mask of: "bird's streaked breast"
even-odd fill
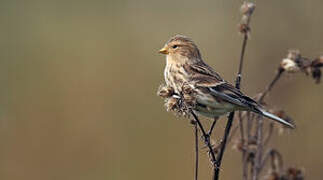
[[[188,75],[186,71],[181,63],[177,63],[173,61],[169,60],[167,60],[167,62],[164,73],[164,77],[167,85],[173,88],[176,94],[181,94],[181,90],[184,83],[188,84],[189,83],[188,79]]]

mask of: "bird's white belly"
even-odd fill
[[[214,98],[210,95],[204,95],[206,96],[198,95],[197,98],[197,105],[194,110],[199,114],[204,116],[213,118],[214,117],[218,117],[226,114],[235,110],[235,106],[230,103],[223,102],[219,102]]]

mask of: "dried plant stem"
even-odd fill
[[[254,161],[251,165],[251,171],[252,179],[254,180],[258,180],[262,169],[263,163],[262,157],[263,153],[263,146],[268,144],[270,138],[273,130],[273,128],[271,124],[269,130],[267,137],[263,138],[263,117],[258,116],[257,119],[256,133],[254,137],[256,138],[256,143],[257,149],[255,153],[255,156]],[[259,98],[257,102],[262,103],[265,97],[271,90],[281,77],[284,71],[283,69],[279,68],[279,69],[276,75],[269,85],[266,88]],[[250,118],[248,118],[248,133],[249,135],[251,133],[253,117]],[[247,169],[246,164],[243,164],[243,169]],[[248,140],[248,142],[250,137],[248,134]]]
[[[268,134],[268,135],[264,140],[263,135],[263,117],[258,116],[257,118],[256,135],[254,136],[256,139],[256,141],[257,149],[255,153],[255,157],[254,162],[251,168],[252,168],[252,179],[254,180],[258,180],[261,172],[263,161],[262,163],[263,147],[264,145],[268,144],[270,138],[272,133],[273,127],[272,129],[271,125]],[[284,71],[283,69],[279,68],[279,69],[276,75],[269,85],[266,88],[259,98],[257,102],[262,103],[265,97],[271,90],[281,77]],[[247,131],[249,132],[252,130],[250,129]],[[251,126],[251,122],[249,125]]]
[[[244,37],[242,47],[240,58],[240,62],[239,67],[238,74],[236,78],[236,85],[235,83],[236,88],[240,89],[241,80],[242,72],[244,57],[245,51],[247,44],[248,36],[246,32],[244,35]]]
[[[208,134],[210,137],[212,133],[216,123],[218,119],[218,117],[215,117],[212,123],[209,131],[208,130]]]
[[[247,149],[243,149],[242,156],[243,172],[242,176],[243,180],[247,180],[248,178],[248,155],[247,157],[248,153]]]
[[[191,113],[193,117],[200,129],[204,138],[206,146],[208,147],[211,158],[212,159],[213,167],[214,175],[215,173],[216,172],[218,168],[217,167],[217,162],[214,151],[210,142],[210,139],[208,135],[204,129],[196,114],[192,111],[191,112]],[[213,176],[213,179],[215,180],[215,176]]]
[[[278,151],[274,149],[270,149],[265,155],[262,161],[259,171],[261,171],[265,165],[267,161],[268,161],[270,157],[271,159],[271,165],[273,170],[280,172],[283,167],[283,161],[282,156]],[[277,169],[277,166],[275,162],[275,158],[276,160],[277,158],[278,164],[279,167]]]
[[[217,180],[219,179],[220,169],[221,164],[224,152],[226,147],[228,136],[229,136],[233,121],[234,117],[234,112],[233,112],[229,114],[228,118],[228,122],[226,126],[224,135],[223,139],[221,143],[221,147],[220,150],[216,163],[217,167],[215,171],[214,177],[216,177],[213,179]]]
[[[269,127],[267,135],[264,141],[264,146],[266,146],[269,142],[270,138],[271,139],[274,129],[274,124],[272,121],[269,125]]]
[[[260,169],[262,161],[263,143],[263,117],[259,116],[257,118],[257,129],[256,133],[257,143],[257,150],[255,156],[255,164],[253,168],[254,168],[254,173],[252,178],[253,180],[257,180],[259,176],[260,172]]]
[[[195,143],[195,180],[198,180],[198,173],[199,157],[199,151],[198,140],[199,142],[197,122],[194,122],[194,127]]]
[[[280,78],[284,71],[283,69],[279,68],[279,69],[276,75],[270,84],[269,84],[261,95],[258,101],[259,102],[261,103],[266,95],[269,93],[267,92],[270,92],[272,88],[273,88],[276,83]]]
[[[216,163],[217,167],[215,171],[214,177],[216,177],[213,179],[217,180],[219,179],[220,169],[222,160],[226,146],[228,137],[229,136],[233,121],[235,112],[231,112],[228,117],[228,121],[226,126],[224,135],[223,139],[221,143],[222,144],[218,155]],[[240,89],[241,80],[242,74],[242,70],[244,57],[245,51],[247,44],[248,36],[247,31],[245,34],[244,32],[244,37],[242,47],[240,58],[240,61],[238,73],[236,79],[236,88]]]
[[[248,178],[247,160],[247,154],[246,150],[247,150],[245,143],[246,142],[245,137],[244,127],[243,123],[242,119],[243,120],[242,114],[243,113],[239,112],[239,125],[241,141],[242,151],[242,162],[243,166],[242,170],[243,180],[247,180]]]

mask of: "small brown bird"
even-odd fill
[[[196,101],[193,107],[193,111],[199,114],[207,117],[216,118],[236,110],[245,111],[249,111],[257,113],[292,128],[294,127],[292,124],[272,114],[265,111],[256,101],[245,95],[238,89],[221,78],[219,74],[216,72],[202,60],[201,54],[198,48],[190,38],[180,35],[173,36],[159,52],[166,55],[166,65],[164,73],[164,77],[167,85],[173,89],[175,95],[179,95],[183,94],[183,86],[190,86],[190,88],[196,92],[194,94]]]

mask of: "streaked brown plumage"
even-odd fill
[[[164,77],[167,85],[173,89],[175,94],[182,95],[184,86],[188,86],[195,92],[194,94],[196,101],[192,109],[197,113],[209,117],[215,118],[236,110],[240,110],[251,111],[262,115],[293,128],[293,125],[278,117],[263,110],[259,104],[250,98],[246,96],[239,90],[229,83],[222,79],[220,75],[203,61],[199,49],[191,39],[181,35],[177,35],[172,37],[159,52],[166,55],[166,65],[164,73]]]

